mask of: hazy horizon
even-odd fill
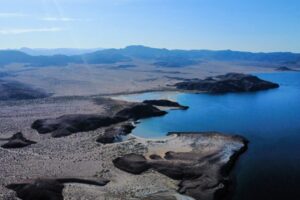
[[[255,0],[238,1],[230,0],[221,2],[216,0],[189,0],[183,1],[175,0],[154,0],[150,1],[142,0],[45,0],[41,1],[31,0],[25,1],[17,0],[3,1],[0,10],[0,49],[18,49],[23,47],[34,48],[77,48],[82,49],[99,48],[121,48],[133,44],[141,44],[152,47],[174,49],[198,49],[221,50],[228,49],[241,51],[262,52],[300,52],[300,28],[298,20],[300,16],[299,10],[300,2],[295,0],[278,1],[268,0],[263,1]]]
[[[195,50],[214,51],[230,51],[241,52],[260,53],[290,53],[299,54],[300,52],[290,51],[251,51],[235,49],[214,49],[194,48],[190,49],[186,48],[170,48],[158,47],[148,46],[140,44],[134,44],[132,45],[127,45],[123,47],[118,48],[110,47],[106,48],[100,47],[82,48],[70,47],[55,47],[51,48],[39,47],[33,48],[29,47],[11,48],[0,48],[0,51],[5,50],[18,50],[20,51],[28,49],[29,50],[35,50],[37,51],[42,50],[40,51],[46,50],[44,51],[50,50],[48,51],[55,50],[84,50],[89,51],[87,50],[94,51],[98,51],[112,49],[123,49],[127,47],[134,46],[141,46],[149,48],[161,49],[174,50],[178,50],[191,51]]]

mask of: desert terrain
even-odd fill
[[[218,133],[206,134],[200,138],[192,139],[186,136],[174,135],[158,140],[143,139],[130,134],[124,139],[115,143],[103,144],[97,142],[97,138],[105,133],[108,128],[122,127],[124,123],[132,123],[136,121],[130,119],[93,130],[79,131],[64,137],[51,137],[51,134],[41,134],[31,126],[36,120],[47,119],[56,119],[62,116],[93,115],[113,116],[118,112],[132,104],[124,101],[110,98],[118,95],[152,91],[175,91],[174,84],[184,80],[201,79],[211,76],[221,75],[229,72],[248,73],[273,72],[275,68],[236,62],[203,62],[190,66],[174,68],[153,66],[150,61],[138,60],[111,64],[70,64],[63,66],[32,67],[22,64],[11,64],[1,67],[1,80],[4,84],[17,83],[47,95],[21,100],[14,96],[13,100],[0,100],[0,145],[6,144],[6,139],[21,131],[25,138],[36,143],[22,148],[0,148],[0,199],[18,199],[19,193],[6,187],[11,184],[31,183],[40,179],[54,179],[70,178],[94,180],[102,179],[110,182],[101,186],[86,184],[71,183],[65,184],[62,193],[63,199],[73,200],[78,199],[182,199],[213,199],[216,191],[226,187],[221,181],[229,174],[223,175],[219,174],[220,169],[229,162],[236,152],[244,151],[247,145],[244,139],[227,136]],[[185,184],[196,184],[181,182],[186,179],[185,175],[176,178],[164,173],[165,164],[156,163],[155,159],[164,159],[171,151],[179,154],[192,153],[204,159],[205,163],[197,164],[211,169],[206,172],[208,179],[204,184],[217,184],[208,191],[197,192],[186,189],[178,190]],[[113,160],[132,154],[142,157],[153,166],[137,175],[127,172],[118,168]],[[173,163],[195,163],[193,160],[185,161],[179,156]],[[210,163],[208,154],[219,157]],[[12,93],[19,90],[12,86]],[[182,168],[180,164],[175,170]]]

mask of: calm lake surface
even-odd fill
[[[285,73],[257,74],[260,78],[278,83],[282,86],[277,89],[251,93],[227,94],[220,95],[198,94],[162,93],[148,93],[131,95],[124,97],[128,100],[138,101],[136,100],[168,98],[176,100],[181,104],[191,106],[187,111],[178,110],[172,110],[165,116],[142,120],[133,133],[138,136],[149,138],[163,137],[170,131],[217,131],[230,134],[239,134],[245,136],[250,142],[248,151],[242,155],[235,168],[234,172],[237,183],[234,200],[300,200],[300,73],[283,72]]]

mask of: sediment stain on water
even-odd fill
[[[243,93],[220,94],[216,95],[206,94],[188,94],[170,93],[162,95],[162,93],[148,93],[133,95],[129,96],[131,100],[138,100],[166,98],[176,100],[181,104],[191,107],[187,110],[171,110],[168,115],[143,120],[132,133],[136,135],[147,138],[164,137],[169,131],[218,131],[226,133],[243,135],[250,140],[250,144],[248,152],[243,154],[234,171],[237,180],[237,186],[233,200],[251,200],[286,199],[293,200],[300,196],[300,161],[300,73],[294,72],[286,72],[282,73],[257,74],[260,78],[281,84],[280,88],[257,92]]]

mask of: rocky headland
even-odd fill
[[[148,104],[155,106],[168,107],[179,109],[181,109],[185,110],[189,108],[188,106],[184,106],[179,104],[179,103],[172,101],[164,99],[160,99],[162,100],[147,100],[143,101],[143,103]]]
[[[236,73],[228,73],[228,74],[211,77],[201,80],[197,80],[185,81],[174,84],[176,88],[182,90],[195,91],[213,93],[218,93],[241,92],[250,92],[269,89],[278,88],[279,86],[278,84],[263,80],[255,76],[246,74]]]
[[[113,116],[89,114],[64,115],[57,118],[43,119],[38,120],[34,121],[31,127],[36,130],[41,134],[51,133],[52,137],[61,137],[70,135],[74,133],[90,131],[95,130],[102,127],[106,127],[129,120],[137,120],[152,117],[165,115],[167,112],[159,109],[152,105],[143,103],[134,103],[127,106],[123,109],[118,112]],[[127,127],[126,127],[122,129],[132,129]],[[111,133],[115,131],[110,131]]]
[[[229,174],[232,167],[239,155],[243,153],[247,148],[247,140],[239,136],[232,136],[214,132],[210,133],[173,133],[163,142],[159,141],[153,142],[149,142],[148,150],[144,155],[132,153],[116,158],[113,162],[116,167],[129,173],[139,175],[151,169],[165,175],[170,178],[178,181],[178,187],[177,191],[181,194],[189,196],[197,200],[223,199],[227,195],[231,181]],[[156,195],[155,199],[163,199],[163,196]]]

